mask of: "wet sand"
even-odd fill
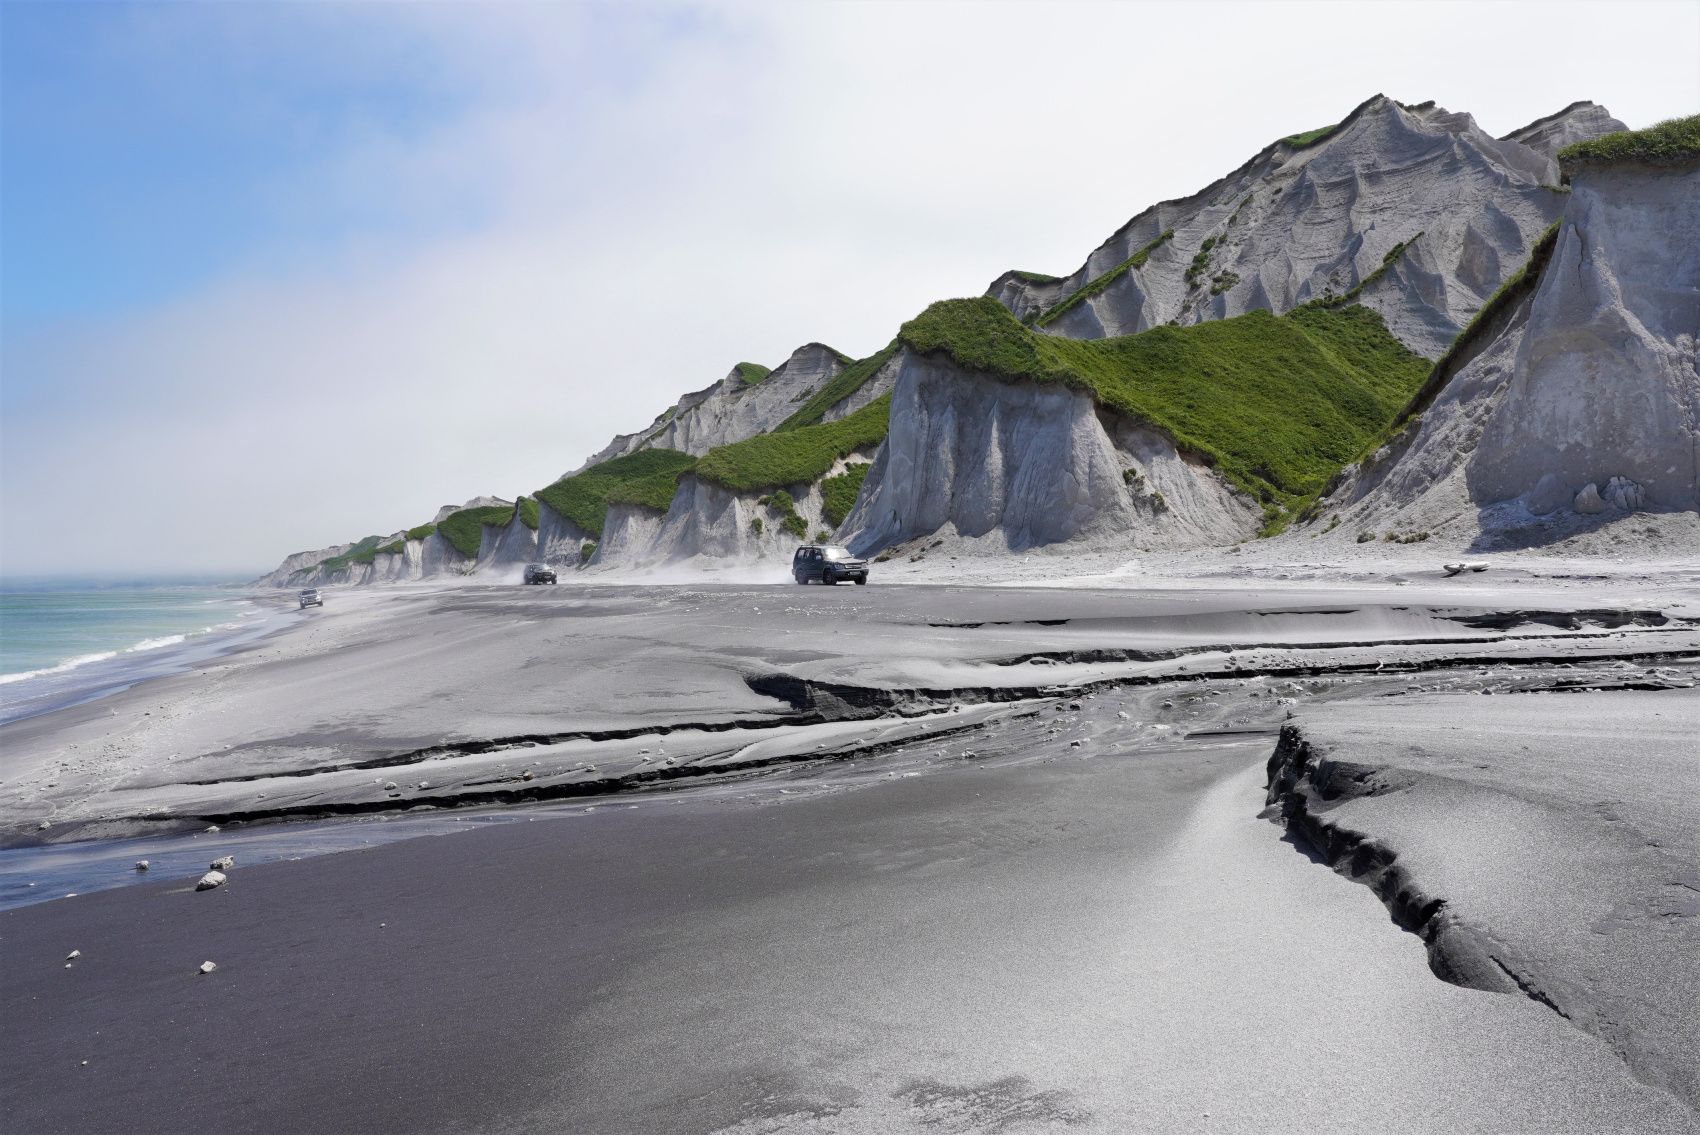
[[[516,791],[504,824],[478,826],[463,806],[405,813],[448,834],[258,866],[240,858],[225,888],[196,894],[182,876],[0,912],[1,1109],[23,1130],[778,1132],[1283,1131],[1697,1131],[1700,1116],[1666,1086],[1647,1082],[1612,1044],[1532,997],[1439,981],[1420,937],[1397,926],[1374,891],[1340,876],[1264,811],[1265,768],[1282,726],[1434,700],[1551,702],[1533,689],[1632,687],[1640,698],[1684,697],[1700,652],[1675,603],[1572,589],[1453,592],[1118,595],[921,588],[843,591],[740,588],[543,595],[472,589],[352,599],[345,618],[275,640],[217,672],[161,681],[68,713],[58,731],[20,722],[27,767],[63,776],[64,746],[111,733],[128,751],[109,781],[90,763],[76,795],[8,784],[17,800],[121,818],[136,791],[191,801],[177,767],[241,769],[222,746],[247,745],[268,779],[193,787],[221,801],[299,780],[291,798],[403,808],[367,770],[328,767],[462,738],[492,741],[522,712],[534,731],[624,732],[433,754],[430,774],[465,791],[487,780]],[[637,770],[664,745],[678,775],[623,775],[596,795],[525,796],[535,784],[577,785],[589,746],[602,768]],[[201,835],[209,859],[225,834],[291,830],[259,826]],[[76,858],[74,841],[36,852]],[[1556,777],[1552,793],[1587,793]]]

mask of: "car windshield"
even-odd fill
[[[826,559],[831,560],[847,560],[852,558],[850,552],[845,548],[837,546],[830,546],[823,549],[823,554]]]

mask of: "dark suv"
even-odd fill
[[[866,560],[854,558],[843,546],[810,544],[801,546],[796,550],[793,560],[793,574],[797,584],[805,584],[817,580],[824,584],[835,584],[841,581],[852,581],[860,586],[868,582],[868,564]]]
[[[552,585],[557,584],[557,578],[554,569],[545,564],[533,563],[526,566],[524,574],[524,584],[529,585],[546,583]]]

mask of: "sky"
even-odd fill
[[[934,299],[977,294],[1009,267],[1066,274],[1121,223],[1153,202],[1194,193],[1278,137],[1334,122],[1374,93],[1466,111],[1494,135],[1589,98],[1635,128],[1700,108],[1700,0],[1641,3],[787,3],[781,4],[67,3],[0,0],[0,578],[96,572],[257,576],[291,552],[401,530],[475,495],[532,493],[743,359],[774,366],[810,340],[866,356]]]

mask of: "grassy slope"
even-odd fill
[[[889,393],[851,415],[837,421],[781,430],[716,448],[699,460],[693,472],[700,478],[739,492],[778,488],[789,485],[812,483],[828,471],[836,460],[860,448],[879,443],[887,433],[890,399]],[[1000,311],[1005,310],[994,301],[987,300]]]
[[[1558,160],[1565,170],[1629,163],[1657,166],[1684,165],[1700,159],[1700,114],[1688,117],[1671,119],[1642,130],[1619,132],[1569,146],[1559,153]]]
[[[446,517],[437,527],[438,533],[463,556],[475,557],[480,549],[483,526],[504,526],[511,522],[516,508],[512,504],[462,509]]]
[[[564,478],[537,492],[536,498],[585,531],[601,537],[609,501],[639,505],[658,511],[665,511],[676,489],[678,477],[696,463],[688,454],[666,449],[646,449],[601,463],[575,475]]]
[[[823,513],[827,521],[836,528],[842,524],[853,507],[870,467],[869,463],[855,463],[848,466],[843,474],[827,478],[821,482],[823,502]]]
[[[317,566],[332,572],[344,570],[352,564],[369,564],[373,562],[383,538],[379,536],[367,536],[359,541],[346,552],[338,556],[325,559]]]
[[[1360,306],[1302,309],[1280,318],[1263,311],[1184,328],[1160,327],[1138,335],[1080,342],[1037,334],[1024,327],[993,299],[983,298],[936,303],[903,327],[899,339],[918,352],[947,354],[964,367],[1011,378],[1060,383],[1088,392],[1103,406],[1156,427],[1265,504],[1266,517],[1274,527],[1322,487],[1342,465],[1356,458],[1408,401],[1429,370],[1429,363],[1393,338],[1377,314]]]
[[[1143,267],[1152,252],[1174,236],[1173,230],[1165,230],[1158,237],[1141,248],[1128,258],[1085,284],[1080,288],[1039,315],[1035,321],[1037,326],[1046,326],[1076,306],[1099,294],[1130,271]]]
[[[776,428],[775,432],[791,431],[820,423],[828,410],[858,390],[896,353],[897,345],[893,342],[879,352],[864,359],[853,362],[841,373],[825,384],[796,411]]]
[[[771,369],[760,364],[746,361],[737,363],[734,368],[742,381],[748,385],[755,385],[766,379],[771,373]]]

